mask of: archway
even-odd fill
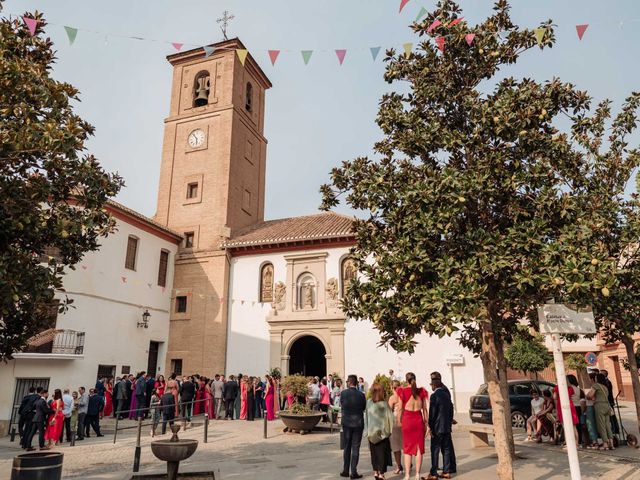
[[[294,342],[289,351],[289,374],[294,374],[298,373],[307,376],[317,376],[321,378],[326,376],[326,350],[322,342],[315,336],[308,335],[299,338]]]

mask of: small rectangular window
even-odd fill
[[[189,183],[187,187],[187,199],[190,199],[197,198],[198,194],[198,183]]]
[[[194,232],[186,232],[184,235],[184,244],[185,248],[193,248],[194,246]]]
[[[161,250],[160,255],[159,265],[158,278],[157,284],[162,287],[166,287],[166,282],[167,272],[168,266],[169,252],[165,250]]]
[[[171,362],[171,371],[177,375],[181,375],[182,373],[182,359],[172,359]]]
[[[185,296],[178,296],[176,297],[175,308],[175,312],[178,313],[186,313],[187,309],[187,297]]]
[[[128,239],[125,266],[126,269],[135,270],[136,266],[136,257],[138,246],[138,239],[132,236],[129,236]]]
[[[121,369],[121,374],[130,374],[130,366],[127,366],[123,365]]]

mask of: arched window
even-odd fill
[[[196,76],[194,81],[193,96],[193,106],[195,107],[204,106],[208,104],[209,95],[210,91],[210,76],[208,71],[200,71]]]
[[[246,110],[250,112],[252,111],[253,95],[253,89],[252,85],[249,81],[246,86],[246,101],[245,106]]]
[[[273,265],[270,263],[266,263],[261,267],[260,274],[260,290],[259,301],[264,303],[268,303],[273,302],[274,271]]]
[[[302,310],[311,310],[316,308],[317,300],[317,284],[315,278],[310,273],[306,272],[301,275],[298,279],[297,286],[297,309]]]
[[[353,259],[349,257],[345,257],[341,263],[341,296],[344,297],[347,293],[352,282],[356,276],[356,272],[355,263]]]

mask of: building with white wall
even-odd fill
[[[421,335],[416,338],[418,345],[414,354],[399,354],[391,349],[379,346],[379,333],[371,322],[347,319],[338,304],[355,272],[348,254],[354,240],[350,218],[332,213],[263,222],[239,233],[224,244],[231,257],[228,311],[226,373],[262,375],[270,368],[279,367],[284,374],[298,373],[322,376],[332,372],[342,376],[354,373],[370,383],[377,373],[386,374],[390,368],[400,377],[410,370],[417,374],[419,384],[427,386],[431,371],[441,371],[445,383],[452,387],[458,411],[467,411],[469,398],[483,381],[482,362],[458,344],[455,338],[440,338]],[[455,362],[447,362],[448,358],[456,358]]]
[[[115,202],[109,202],[106,208],[117,221],[117,231],[102,239],[99,250],[87,253],[76,269],[66,271],[63,279],[64,291],[59,297],[67,296],[73,302],[68,310],[52,318],[51,328],[31,339],[29,347],[0,368],[0,431],[7,432],[10,421],[16,422],[15,407],[29,387],[41,385],[50,389],[70,387],[74,391],[80,386],[93,387],[98,377],[107,377],[144,370],[163,374],[169,333],[169,313],[173,280],[174,259],[181,236],[146,217]]]

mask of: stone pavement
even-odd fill
[[[181,472],[214,470],[217,480],[245,479],[276,480],[337,479],[341,466],[341,452],[339,448],[339,434],[326,431],[315,432],[304,436],[282,433],[282,425],[280,421],[269,422],[269,439],[262,439],[263,421],[212,421],[209,431],[209,443],[203,444],[203,426],[195,427],[181,434],[181,438],[198,438],[200,445],[194,456],[181,465]],[[98,439],[94,437],[79,443],[74,447],[64,446],[58,449],[64,453],[64,478],[103,479],[123,480],[131,478],[135,441],[134,431],[130,430],[119,437],[114,446],[112,435]],[[518,433],[517,438],[519,459],[516,463],[516,479],[521,480],[557,480],[569,478],[566,454],[560,447],[522,443],[523,435]],[[588,451],[580,453],[583,479],[618,480],[640,479],[640,450],[623,447],[611,453]],[[456,432],[454,438],[458,460],[459,480],[494,479],[496,458],[492,448],[470,448],[467,433]],[[5,437],[0,440],[0,480],[10,479],[12,457],[22,451]],[[142,439],[141,473],[160,473],[165,469],[151,454],[149,444],[151,440],[147,427]],[[361,451],[360,472],[372,479],[368,449],[365,441]],[[387,475],[390,480],[400,476]]]

